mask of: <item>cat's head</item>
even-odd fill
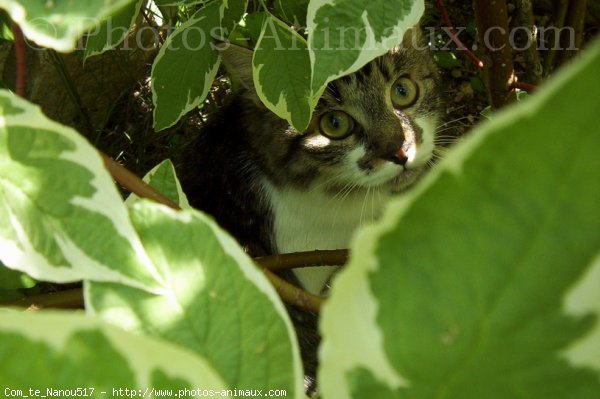
[[[253,105],[247,112],[250,132],[256,132],[255,142],[257,150],[264,152],[261,162],[276,184],[293,184],[308,189],[318,187],[334,194],[344,190],[379,187],[392,191],[400,191],[414,182],[431,160],[434,147],[434,135],[441,116],[441,107],[437,72],[428,50],[413,45],[413,41],[405,39],[404,43],[371,62],[358,71],[331,82],[320,99],[306,131],[299,132],[263,107],[255,94],[251,69],[251,51],[234,46],[226,46],[221,51],[226,66],[236,74],[246,88]]]

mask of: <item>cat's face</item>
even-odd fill
[[[305,132],[300,132],[272,115],[263,114],[261,119],[253,119],[251,131],[257,131],[256,142],[258,151],[265,152],[262,162],[277,183],[296,185],[305,189],[322,189],[333,194],[353,189],[385,188],[390,191],[400,191],[415,181],[431,159],[434,146],[434,135],[440,119],[440,97],[438,91],[437,73],[428,51],[421,51],[409,46],[400,46],[385,55],[376,59],[357,72],[334,81],[330,83],[318,103],[309,126]]]
[[[394,190],[400,190],[412,183],[431,159],[434,146],[434,135],[439,121],[440,103],[437,87],[437,73],[427,54],[398,48],[368,64],[357,72],[330,83],[318,104],[309,128],[303,133],[302,148],[307,154],[306,158],[321,164],[319,181],[334,192],[351,185],[366,188],[387,186]]]

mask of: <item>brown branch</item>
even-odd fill
[[[274,287],[283,301],[304,310],[315,312],[319,312],[323,303],[324,299],[320,297],[311,294],[291,284],[277,276],[272,272],[263,268],[263,272]]]
[[[511,84],[511,88],[516,89],[523,90],[528,92],[531,93],[537,90],[537,86],[529,83],[515,81]]]
[[[348,250],[334,250],[332,251],[317,251],[294,253],[260,257],[255,259],[256,264],[260,268],[279,294],[283,301],[308,311],[319,312],[324,300],[323,298],[311,294],[291,284],[274,274],[273,271],[278,271],[295,267],[305,267],[321,265],[343,265],[348,259]],[[12,306],[25,307],[29,310],[36,310],[50,308],[68,309],[83,308],[84,304],[82,290],[79,288],[24,298],[20,300],[2,303],[1,306]]]
[[[16,71],[15,94],[21,97],[25,97],[27,71],[26,56],[26,46],[24,37],[22,31],[18,25],[13,22],[12,25],[12,29],[14,40],[14,44],[16,63]]]
[[[319,265],[343,265],[347,260],[347,251],[317,251],[260,257],[256,261],[284,301],[303,309],[316,312],[320,309],[323,299],[308,293],[296,287],[274,274],[270,270],[282,270],[297,267],[303,267]],[[113,178],[123,187],[140,197],[150,199],[177,210],[181,209],[178,205],[146,183],[133,173],[103,153],[100,153],[107,169]]]
[[[297,268],[316,266],[340,266],[345,264],[348,259],[348,250],[319,250],[315,251],[303,252],[258,257],[254,259],[256,263],[265,268],[272,271],[278,271]]]
[[[24,307],[32,311],[49,308],[62,309],[81,309],[84,305],[83,297],[81,288],[77,288],[67,290],[27,297],[19,300],[1,303],[2,306],[9,306]]]
[[[446,10],[442,0],[437,0],[437,5],[440,10],[443,19],[445,24],[448,29],[448,34],[452,40],[457,46],[460,51],[464,51],[467,55],[474,63],[479,69],[483,69],[484,66],[482,61],[465,46],[455,33],[454,26],[452,23]]]
[[[180,210],[181,209],[178,204],[156,190],[122,165],[117,162],[100,151],[100,153],[106,168],[115,181],[129,191],[141,198],[146,198],[167,206],[176,210]]]
[[[498,0],[491,2],[487,0],[473,0],[474,7],[480,41],[483,45],[484,59],[484,79],[488,92],[488,96],[492,109],[498,109],[516,100],[516,93],[510,86],[514,81],[514,71],[511,47],[509,41],[508,13],[505,0]]]

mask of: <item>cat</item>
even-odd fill
[[[300,132],[268,110],[257,97],[252,76],[252,51],[233,45],[220,46],[222,59],[229,72],[240,80],[243,89],[209,119],[203,130],[187,149],[177,166],[183,187],[192,205],[212,215],[252,256],[315,250],[348,248],[352,234],[360,225],[377,219],[389,198],[404,191],[414,184],[432,161],[435,133],[442,117],[442,105],[437,70],[429,51],[414,45],[409,34],[402,44],[353,73],[331,82],[320,99],[306,131]],[[316,314],[289,309],[296,328],[309,385],[313,383],[316,370],[316,347],[319,341]],[[284,276],[314,294],[324,294],[335,269],[330,267],[300,269]]]

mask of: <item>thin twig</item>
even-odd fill
[[[126,168],[105,154],[101,152],[100,153],[106,168],[116,182],[124,188],[140,197],[149,199],[177,210],[182,209],[176,203],[152,187]]]
[[[454,27],[452,23],[446,10],[442,0],[437,0],[437,4],[440,11],[445,24],[448,29],[448,34],[452,40],[457,46],[458,50],[464,51],[467,55],[474,63],[479,69],[483,69],[484,65],[482,61],[463,44],[456,34]]]
[[[311,294],[289,283],[276,275],[272,272],[264,268],[263,267],[263,272],[267,278],[268,278],[283,301],[293,305],[301,309],[315,312],[319,312],[323,303],[324,299],[320,297]]]
[[[321,265],[342,265],[346,262],[348,255],[348,250],[336,250],[332,251],[315,251],[259,257],[255,259],[256,265],[260,268],[279,294],[283,301],[308,311],[319,312],[324,300],[323,298],[311,294],[291,284],[274,274],[273,271],[278,271],[295,267],[303,267]],[[25,307],[29,310],[35,310],[49,308],[84,308],[82,289],[71,289],[50,294],[46,294],[28,297],[20,300],[1,303],[0,306],[14,306]]]
[[[24,36],[18,24],[13,22],[12,29],[14,40],[14,44],[16,63],[16,71],[15,94],[21,97],[25,97],[27,71],[26,48]]]
[[[521,82],[514,82],[511,84],[511,88],[516,89],[523,90],[528,92],[531,93],[537,90],[537,86],[529,83]]]
[[[290,269],[317,266],[340,266],[347,263],[349,254],[348,250],[315,250],[317,251],[302,252],[286,254],[258,257],[254,259],[256,263],[272,271],[278,271]]]
[[[141,12],[142,15],[147,24],[155,31],[158,38],[160,45],[164,44],[164,39],[160,34],[160,29],[148,15],[146,9],[142,9]]]
[[[62,309],[81,309],[84,305],[82,290],[78,288],[51,293],[32,296],[13,301],[1,303],[2,306],[9,306],[24,307],[32,311],[49,308]]]

